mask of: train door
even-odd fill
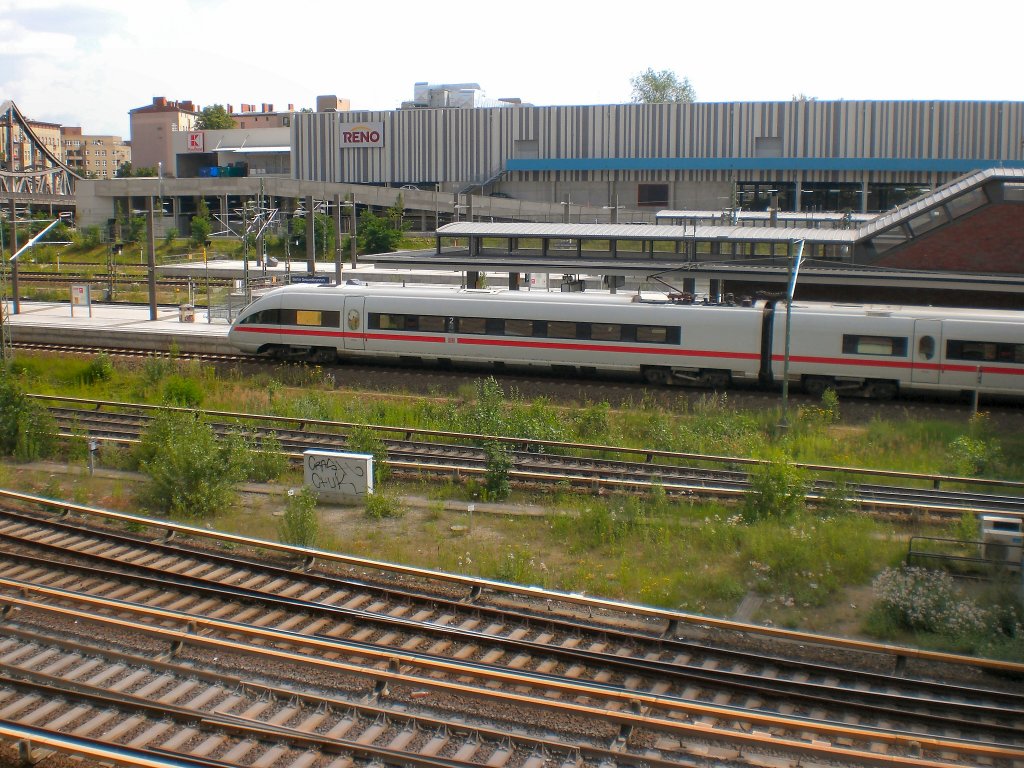
[[[346,297],[344,305],[344,312],[342,317],[344,342],[344,348],[348,350],[363,350],[365,346],[364,309],[365,297]]]
[[[914,343],[912,351],[913,359],[911,379],[913,383],[928,384],[939,384],[941,367],[940,363],[941,353],[941,320],[915,320],[914,325]]]

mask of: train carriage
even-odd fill
[[[653,383],[682,383],[722,388],[739,379],[778,385],[786,365],[786,309],[784,303],[760,302],[740,306],[685,303],[661,294],[574,293],[392,286],[294,286],[272,290],[245,309],[229,331],[229,340],[243,352],[325,361],[341,358],[374,357],[463,364],[567,367],[585,374],[601,371],[633,372]],[[1024,394],[1024,312],[796,302],[791,311],[789,378],[815,395],[827,388],[881,398],[894,397],[900,390],[970,390],[1006,394]]]
[[[991,394],[1018,394],[1024,391],[1024,314],[1012,311],[919,307],[891,307],[797,302],[793,304],[789,367],[790,382],[799,382],[808,393],[819,394],[828,388],[886,399],[903,390],[959,391],[976,389]],[[781,303],[776,310],[772,347],[772,379],[781,382],[785,363],[785,307]]]

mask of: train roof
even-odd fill
[[[496,300],[514,302],[621,305],[635,303],[673,305],[668,295],[662,291],[622,291],[613,294],[607,291],[568,292],[545,290],[512,290],[505,288],[470,289],[446,286],[401,285],[394,284],[342,285],[326,285],[293,284],[274,289],[264,296],[276,295],[322,297],[326,295],[349,296],[380,296],[400,298],[433,298],[472,301]],[[1024,323],[1024,311],[922,306],[800,301],[796,300],[792,307],[804,314],[818,313],[834,315],[916,318],[987,320],[997,322]],[[763,299],[752,304],[755,309],[763,309],[766,303]],[[679,305],[699,307],[701,303]],[[779,302],[779,312],[784,308],[784,302]]]

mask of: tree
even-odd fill
[[[662,70],[657,72],[649,68],[631,79],[631,84],[633,89],[632,101],[638,103],[693,103],[696,97],[695,91],[688,78],[679,79],[677,75],[671,70]]]
[[[155,177],[159,175],[158,167],[141,167],[135,168],[132,163],[125,161],[115,172],[115,177],[119,178],[138,177]]]
[[[393,221],[385,217],[378,217],[367,209],[360,214],[358,229],[358,240],[361,253],[368,254],[388,253],[395,250],[402,239],[403,230],[394,228]]]
[[[313,213],[315,251],[322,257],[326,259],[326,254],[333,254],[335,247],[335,240],[333,224],[329,216],[322,213]],[[296,216],[291,219],[291,235],[293,245],[300,251],[305,251],[306,245],[306,223],[305,216]]]
[[[212,230],[212,223],[209,216],[209,208],[204,199],[200,197],[197,207],[197,215],[192,217],[191,222],[191,242],[196,247],[204,246]]]
[[[196,123],[197,130],[213,130],[230,129],[235,127],[235,121],[222,104],[214,104],[203,109]]]

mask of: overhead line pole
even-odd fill
[[[797,251],[793,258],[790,277],[787,288],[786,311],[786,328],[782,391],[782,402],[781,425],[783,429],[788,429],[787,409],[788,405],[789,375],[790,352],[791,346],[791,310],[799,268],[802,263],[802,254],[805,241],[802,239],[792,244],[797,245]]]

